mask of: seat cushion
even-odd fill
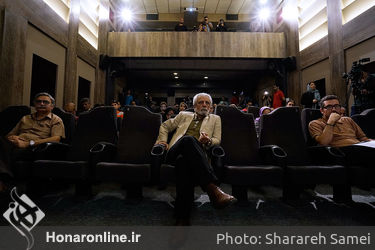
[[[283,182],[283,170],[281,167],[269,165],[259,165],[255,166],[224,166],[223,182],[234,185],[281,185]]]
[[[38,160],[33,163],[32,169],[32,173],[33,177],[45,178],[49,178],[69,180],[82,180],[87,178],[88,163],[85,161],[65,161],[43,160]]]
[[[114,181],[128,184],[137,183],[137,184],[150,182],[151,176],[150,164],[136,164],[122,163],[104,162],[100,162],[96,165],[95,174],[97,180],[106,181]]]
[[[329,166],[325,165],[324,166],[316,165],[310,165],[308,166],[287,166],[286,171],[286,176],[287,180],[285,181],[295,184],[343,184],[347,183],[347,176],[345,167],[338,165],[333,165]]]

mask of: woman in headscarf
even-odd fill
[[[270,113],[273,110],[269,107],[265,106],[261,108],[259,112],[259,117],[254,120],[255,127],[256,129],[257,136],[259,139],[260,131],[260,118],[262,115]]]

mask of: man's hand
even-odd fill
[[[164,146],[165,146],[165,150],[168,150],[169,146],[167,142],[162,141],[158,141],[154,144],[156,145],[160,144]]]
[[[26,148],[30,146],[29,141],[27,141],[23,139],[18,136],[12,135],[13,136],[9,136],[8,139],[12,144],[19,148]]]
[[[211,142],[211,139],[209,138],[207,133],[203,132],[202,131],[199,138],[199,142],[203,144],[207,144]]]
[[[341,118],[340,114],[332,112],[329,117],[328,122],[327,120],[327,124],[332,125],[333,125]]]

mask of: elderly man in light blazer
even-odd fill
[[[193,97],[194,112],[181,112],[173,119],[167,120],[161,125],[158,138],[156,144],[162,144],[168,149],[167,158],[167,162],[176,166],[176,203],[175,207],[176,225],[190,225],[190,213],[194,195],[194,183],[198,183],[208,195],[212,204],[216,208],[223,208],[231,204],[237,200],[234,197],[223,192],[217,185],[218,181],[210,164],[206,154],[205,150],[215,145],[219,145],[221,140],[221,120],[219,116],[208,113],[212,104],[212,99],[210,95],[205,93],[199,93]],[[167,142],[168,134],[173,131],[175,132],[169,144]],[[184,158],[176,165],[176,159],[180,157]]]

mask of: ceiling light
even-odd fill
[[[270,15],[270,10],[268,8],[264,8],[260,10],[258,17],[262,20],[264,21],[268,19]]]
[[[205,76],[204,79],[208,79],[208,76]]]
[[[180,77],[176,76],[173,78],[177,79]]]
[[[121,12],[121,16],[123,20],[129,22],[131,21],[133,17],[133,13],[132,12],[130,9],[123,9]]]
[[[174,72],[173,75],[175,75],[175,76],[179,74],[176,72]]]

